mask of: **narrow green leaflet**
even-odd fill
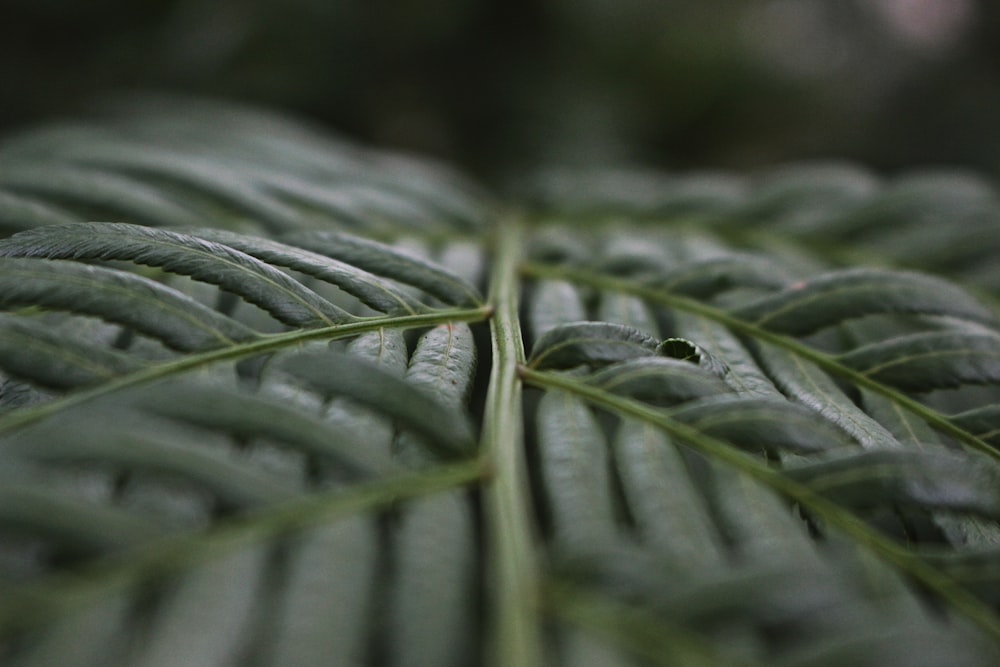
[[[63,419],[51,419],[18,432],[3,442],[2,451],[7,455],[38,465],[66,466],[81,465],[140,471],[153,475],[184,479],[212,494],[223,507],[236,509],[268,504],[293,497],[293,488],[266,474],[245,460],[232,456],[217,438],[215,447],[207,433],[198,437],[189,430],[166,422],[108,409],[107,402],[103,411],[93,410],[92,414],[59,415]],[[114,428],[107,427],[110,420],[116,424]]]
[[[942,510],[971,513],[994,519],[1000,518],[1000,471],[989,460],[939,452],[894,450],[890,451],[864,452],[823,462],[787,469],[789,475],[841,504],[850,506],[875,507],[888,504],[913,505],[929,510]]]
[[[770,344],[762,343],[757,346],[757,357],[764,371],[779,389],[793,400],[814,410],[827,420],[841,429],[866,449],[887,449],[898,448],[899,444],[889,430],[866,414],[851,401],[833,379],[809,361]]]
[[[12,466],[9,457],[3,456],[5,471],[0,477],[3,483],[0,487],[0,524],[6,532],[32,535],[46,539],[68,553],[90,555],[115,551],[142,543],[161,535],[163,527],[150,517],[92,502],[88,503],[72,496],[54,493],[30,479],[28,469]]]
[[[839,361],[880,382],[908,391],[925,392],[937,389],[957,387],[966,384],[986,384],[1000,382],[1000,335],[941,332],[932,332],[897,337],[881,342],[867,345],[840,356]]]
[[[345,665],[363,665],[367,660],[376,600],[376,580],[380,563],[377,524],[369,517],[352,517],[341,521],[328,523],[290,540],[287,544],[289,556],[284,588],[278,594],[270,640],[271,665],[319,665],[329,661],[333,655]]]
[[[715,532],[708,511],[708,504],[699,492],[694,476],[685,463],[680,450],[665,433],[637,420],[622,420],[615,432],[614,459],[631,513],[635,518],[640,540],[682,568],[692,568],[710,563],[721,564],[724,558],[721,536]]]
[[[91,169],[56,163],[48,162],[26,163],[11,162],[0,170],[0,185],[15,192],[33,194],[47,201],[51,198],[56,202],[79,205],[86,213],[97,208],[105,217],[110,215],[157,226],[182,226],[194,224],[197,218],[193,212],[158,188],[149,185],[138,179],[111,173],[105,170]]]
[[[72,214],[42,200],[36,200],[20,194],[5,191],[0,188],[0,229],[12,231],[18,231],[44,225],[76,223],[76,218]]]
[[[733,315],[773,331],[795,335],[803,335],[846,320],[876,313],[906,313],[944,315],[980,322],[992,323],[996,318],[961,289],[941,279],[917,273],[860,268],[837,271],[795,284],[779,293],[732,310]]]
[[[396,420],[400,427],[411,430],[424,437],[428,445],[442,455],[451,457],[472,453],[474,441],[471,428],[464,414],[453,406],[438,400],[435,396],[372,364],[344,354],[331,351],[323,354],[313,353],[295,355],[281,361],[282,368],[298,379],[332,396],[343,396]]]
[[[614,292],[603,292],[600,296],[597,318],[602,321],[617,323],[633,327],[656,338],[660,336],[659,325],[655,313],[644,301],[633,296]]]
[[[410,361],[405,378],[407,382],[422,389],[429,394],[434,394],[440,401],[457,406],[465,405],[469,397],[477,363],[476,352],[472,331],[467,323],[450,323],[437,326],[425,333],[418,342]]]
[[[472,622],[475,599],[476,541],[473,508],[462,491],[451,491],[430,497],[416,499],[403,508],[391,540],[395,561],[393,586],[390,598],[389,629],[391,640],[388,649],[396,664],[431,666],[465,663],[474,649],[470,641],[474,626]]]
[[[477,288],[439,265],[416,256],[375,241],[343,233],[327,232],[297,232],[281,236],[282,241],[347,263],[358,268],[417,287],[451,305],[478,305],[484,301]]]
[[[187,664],[221,664],[235,660],[251,632],[256,603],[263,588],[267,551],[264,547],[258,546],[235,552],[191,570],[173,582],[164,593],[164,598],[149,621],[150,639],[132,647],[131,656],[120,664],[129,667],[168,667]]]
[[[545,496],[551,519],[553,550],[564,556],[586,555],[606,549],[618,541],[618,527],[615,520],[608,444],[586,402],[563,393],[549,392],[540,399],[537,412],[538,449]]]
[[[199,229],[190,232],[193,236],[224,245],[254,257],[264,262],[294,270],[337,286],[374,309],[388,313],[403,311],[412,313],[422,309],[420,303],[391,283],[372,274],[343,262],[315,253],[266,239],[223,230]]]
[[[667,357],[640,357],[610,365],[598,371],[588,378],[589,382],[607,391],[657,405],[669,406],[684,401],[732,392],[729,386],[716,376],[689,362]]]
[[[120,223],[80,223],[63,227],[43,227],[21,233],[0,242],[0,257],[29,257],[82,260],[125,260],[162,269],[216,285],[260,307],[282,322],[294,326],[324,326],[350,320],[351,316],[275,268],[244,253],[221,244],[202,240],[186,234]]]
[[[151,145],[139,146],[121,142],[108,148],[98,144],[83,147],[75,157],[70,150],[68,157],[77,162],[92,163],[98,168],[132,175],[145,181],[183,187],[223,203],[238,212],[261,222],[276,230],[293,229],[301,226],[301,216],[295,209],[269,194],[250,178],[220,161],[189,153],[185,154]]]
[[[390,653],[396,664],[425,665],[462,664],[472,647],[469,642],[475,585],[474,580],[476,548],[474,509],[464,491],[458,490],[414,500],[401,509],[392,534],[395,576],[389,621],[392,639]],[[405,381],[447,405],[464,410],[475,374],[476,353],[471,330],[465,323],[440,325],[422,335],[409,361]],[[397,437],[396,452],[402,462],[415,466],[427,465],[427,447],[411,433],[404,432]]]
[[[359,434],[343,432],[336,426],[291,405],[275,402],[264,397],[222,386],[191,382],[160,383],[137,391],[128,401],[148,413],[170,418],[179,422],[234,435],[270,438],[286,447],[338,464],[339,468],[360,477],[393,471],[394,465],[376,449],[360,445]]]
[[[353,442],[363,442],[365,451],[371,456],[381,460],[390,460],[395,433],[395,425],[375,410],[363,407],[345,397],[335,397],[324,406],[321,418],[342,433],[341,439]],[[403,332],[397,329],[382,329],[358,336],[348,344],[346,353],[372,363],[390,375],[402,378],[408,361],[406,344]]]
[[[33,306],[91,316],[122,325],[162,341],[167,346],[182,351],[202,351],[253,339],[258,335],[240,323],[206,307],[183,293],[133,273],[75,262],[0,256],[0,304],[5,309]],[[4,252],[0,242],[0,255]]]
[[[849,442],[840,432],[809,409],[796,404],[776,401],[772,399],[722,395],[689,402],[671,410],[669,416],[695,427],[707,434],[749,450],[774,452],[784,450],[795,452],[821,452],[844,446]]]
[[[139,369],[143,364],[132,356],[100,345],[54,332],[41,319],[0,315],[0,367],[9,374],[28,381],[37,386],[62,389],[97,383],[118,375]]]
[[[767,258],[748,255],[733,255],[697,261],[685,265],[665,275],[644,279],[644,284],[670,292],[696,298],[709,298],[726,291],[734,289],[753,289],[776,290],[787,286],[792,280],[788,274]]]
[[[571,322],[583,321],[587,318],[580,290],[570,282],[554,280],[543,280],[535,283],[530,304],[530,316],[527,321],[532,335],[536,340],[556,327]]]
[[[656,355],[659,341],[651,336],[634,328],[618,324],[603,322],[574,322],[558,326],[544,333],[534,344],[527,364],[536,369],[570,368],[583,365],[598,366],[638,357]]]
[[[405,376],[405,382],[415,387],[423,394],[434,397],[440,404],[464,411],[475,374],[476,364],[476,351],[471,330],[466,323],[450,323],[435,327],[421,337],[411,358]],[[401,434],[396,443],[397,453],[405,462],[418,463],[426,458],[426,445],[412,440],[412,435]]]
[[[756,221],[775,220],[783,229],[810,230],[818,224],[870,198],[877,190],[879,183],[872,173],[860,166],[832,163],[796,164],[771,170],[761,179],[744,214]]]

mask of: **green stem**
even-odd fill
[[[733,331],[775,345],[811,362],[823,370],[883,396],[918,417],[937,430],[956,439],[971,448],[1000,461],[1000,452],[973,434],[955,425],[949,418],[903,393],[844,365],[831,356],[808,346],[788,336],[769,331],[754,324],[735,317],[717,308],[695,300],[613,277],[565,267],[529,263],[522,266],[522,270],[526,275],[543,278],[556,278],[601,289],[627,293],[649,301],[694,314],[719,323]]]
[[[488,318],[492,311],[488,305],[476,308],[440,310],[414,315],[369,318],[360,321],[313,329],[300,330],[268,336],[249,342],[191,355],[152,366],[118,377],[94,387],[69,394],[39,406],[16,411],[0,418],[0,436],[68,408],[131,387],[156,381],[213,363],[236,360],[280,350],[313,340],[334,340],[354,336],[383,328],[414,328],[463,321],[479,321]]]
[[[518,314],[519,286],[517,269],[522,241],[522,229],[519,221],[511,220],[497,231],[498,241],[492,276],[490,302],[496,307],[491,323],[493,364],[487,398],[483,429],[484,453],[492,468],[492,478],[485,490],[489,562],[490,592],[495,598],[493,622],[491,660],[498,667],[529,667],[543,664],[538,607],[538,565],[535,559],[536,536],[533,531],[523,441],[522,390],[517,370],[525,357]]]
[[[844,532],[859,544],[906,573],[948,602],[954,610],[967,616],[1000,643],[1000,618],[986,605],[949,576],[931,565],[917,555],[872,529],[861,519],[802,484],[790,478],[760,460],[673,418],[645,404],[609,393],[564,375],[539,372],[523,366],[519,370],[522,379],[531,385],[571,393],[620,416],[637,418],[658,427],[684,444],[757,480],[809,510],[827,524]]]
[[[131,591],[136,585],[158,577],[175,573],[234,551],[362,512],[377,509],[398,501],[439,492],[479,480],[486,474],[485,462],[477,459],[414,473],[405,473],[322,493],[308,495],[223,524],[208,531],[157,540],[85,568],[3,591],[0,601],[0,626],[4,631],[27,628],[77,608],[98,597]]]

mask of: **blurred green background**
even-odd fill
[[[970,166],[996,175],[1000,160],[1000,4],[993,0],[500,0],[88,0],[2,0],[0,12],[0,133],[81,110],[110,92],[149,90],[206,94],[281,107],[364,141],[439,156],[487,179],[506,178],[528,165],[633,163],[670,168],[754,168],[797,159],[840,157],[887,170],[918,164]]]

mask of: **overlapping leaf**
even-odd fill
[[[878,313],[912,313],[954,316],[974,321],[993,322],[994,316],[962,290],[941,280],[926,275],[871,269],[849,269],[826,275],[792,286],[781,292],[734,310],[732,314],[768,329],[796,335],[807,334],[839,322]]]
[[[225,245],[174,232],[124,224],[83,223],[64,227],[48,226],[20,233],[0,243],[0,257],[34,257],[50,259],[95,260],[125,260],[174,272],[217,285],[262,308],[281,321],[294,326],[327,325],[348,320],[348,314],[274,268],[246,254]]]
[[[984,182],[952,173],[885,182],[856,167],[797,167],[752,180],[721,174],[670,175],[628,172],[546,180],[538,198],[552,215],[491,245],[492,212],[476,190],[437,166],[359,149],[272,114],[213,103],[158,101],[104,110],[85,123],[43,128],[1,146],[0,226],[23,233],[0,241],[0,489],[0,660],[20,665],[184,662],[282,664],[544,664],[604,660],[607,664],[952,665],[996,665],[998,508],[996,339],[994,312],[951,282],[915,272],[868,268],[832,270],[856,236],[897,263],[924,264],[988,286],[996,197]],[[478,286],[494,264],[489,306],[504,314],[492,341],[464,323],[489,316]],[[524,393],[527,424],[480,409],[519,401],[518,372],[538,388]],[[948,241],[944,219],[963,220],[974,241]],[[513,277],[524,255],[533,258],[523,285]],[[476,358],[493,375],[489,391],[476,375]],[[525,361],[518,336],[533,346]]]

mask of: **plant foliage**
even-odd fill
[[[921,173],[883,182],[853,167],[805,165],[759,176],[542,173],[530,179],[516,212],[440,166],[354,146],[269,113],[211,103],[160,101],[108,108],[81,122],[41,127],[0,144],[0,658],[9,665],[592,665],[996,665],[1000,659],[1000,330],[993,298],[1000,288],[1000,207],[992,188],[968,174]]]

